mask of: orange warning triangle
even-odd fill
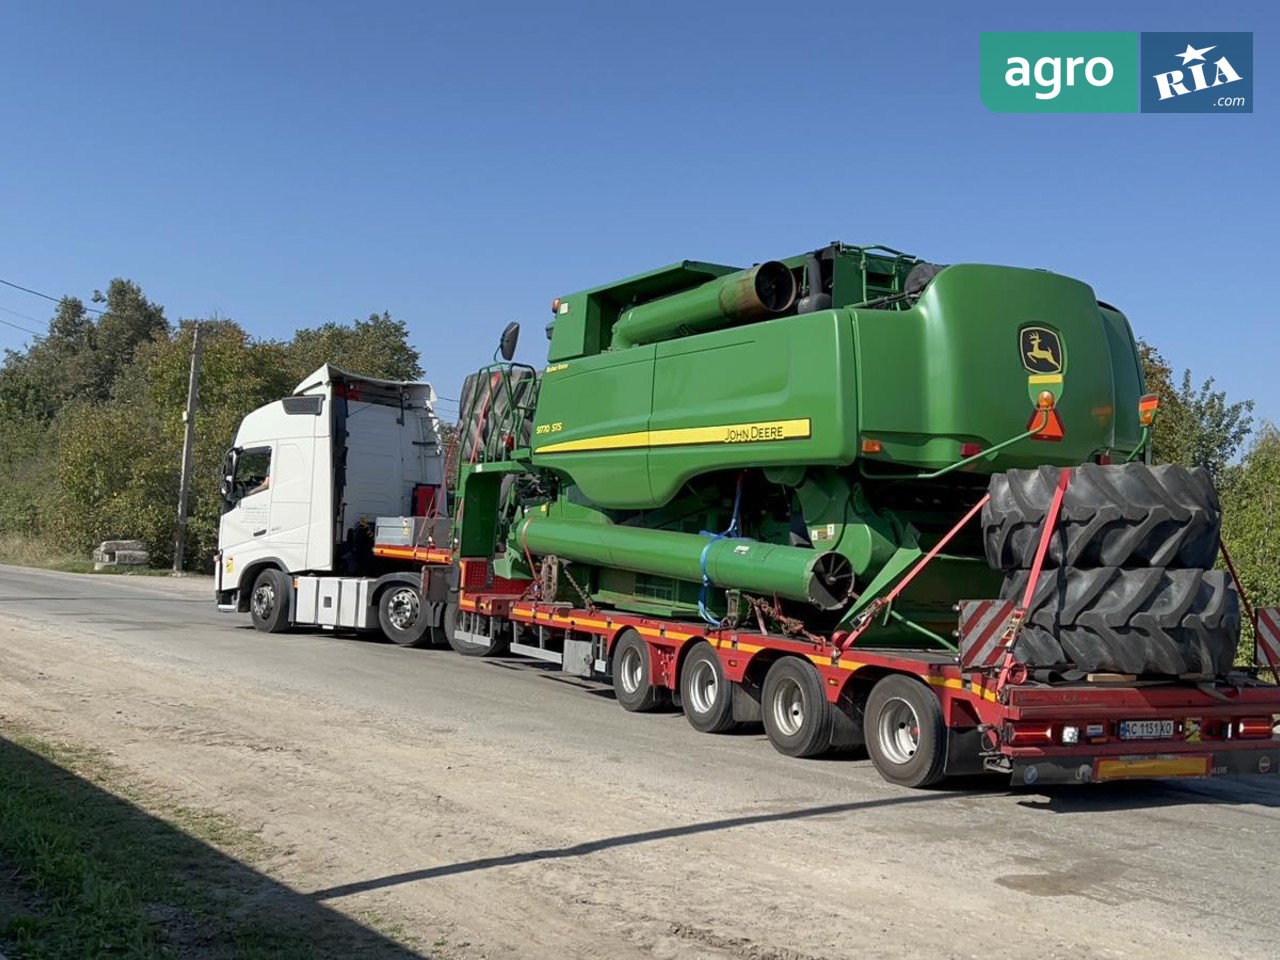
[[[1066,435],[1063,425],[1056,409],[1049,409],[1048,421],[1043,429],[1032,436],[1033,439],[1053,442],[1060,441]],[[1036,426],[1041,420],[1041,411],[1033,412],[1027,424],[1028,431]]]

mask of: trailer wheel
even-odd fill
[[[680,672],[680,698],[686,718],[694,729],[704,733],[723,733],[735,727],[732,708],[733,691],[731,683],[725,678],[723,668],[714,649],[706,641],[698,641],[686,655]]]
[[[943,778],[945,761],[945,733],[940,704],[934,693],[922,683],[908,676],[890,675],[877,682],[869,696],[866,709],[866,735],[868,751],[877,770],[883,778],[897,785],[913,788],[932,785]]]
[[[764,680],[761,703],[763,724],[769,740],[779,752],[792,757],[815,757],[827,751],[832,743],[833,708],[826,698],[822,677],[811,662],[787,655],[769,668]]]
[[[417,648],[430,646],[435,638],[429,622],[430,616],[426,606],[422,601],[419,590],[409,583],[392,583],[378,597],[378,613],[379,623],[385,636],[399,646]]]
[[[501,655],[507,651],[507,641],[492,618],[460,609],[454,601],[447,605],[444,615],[446,641],[454,651],[465,656],[486,657]]]
[[[271,633],[280,633],[289,628],[290,584],[284,573],[276,568],[269,568],[262,571],[255,580],[250,597],[250,610],[253,626],[259,631]]]
[[[621,634],[614,647],[612,662],[612,678],[616,699],[623,708],[630,712],[651,712],[668,701],[665,689],[655,687],[651,682],[648,644],[633,630],[627,629]]]

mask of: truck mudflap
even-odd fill
[[[1011,772],[1013,785],[1036,786],[1040,785],[1097,783],[1124,780],[1178,778],[1191,779],[1253,775],[1274,775],[1280,772],[1280,741],[1271,741],[1252,747],[1189,753],[1143,753],[1098,756],[1076,755],[1014,759]]]

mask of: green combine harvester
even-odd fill
[[[783,630],[832,638],[858,630],[860,647],[954,650],[958,600],[1013,595],[1024,587],[1060,468],[1078,466],[1017,651],[1023,663],[1066,674],[1110,670],[1136,674],[1220,674],[1229,669],[1240,629],[1235,590],[1213,567],[1219,524],[1216,497],[1203,472],[1145,465],[1149,433],[1139,409],[1145,386],[1127,318],[1084,283],[1046,271],[971,264],[939,266],[886,247],[833,244],[817,251],[744,269],[691,260],[555,300],[546,370],[499,363],[469,379],[463,398],[458,556],[491,559],[493,576],[538,584],[541,599],[720,628],[769,618]],[[889,604],[885,596],[991,489],[981,520],[959,531]],[[1085,570],[1066,587],[1061,570]]]

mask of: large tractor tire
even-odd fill
[[[1183,569],[1212,569],[1220,544],[1221,511],[1218,497],[1206,470],[1175,465],[1150,466],[1134,463],[1121,465],[1087,464],[1074,469],[1045,561],[1050,566],[1085,567],[1161,567]],[[1060,468],[1043,466],[1035,470],[1016,470],[992,476],[989,488],[991,499],[981,512],[987,562],[996,570],[1011,571],[1031,568],[1060,474]]]
[[[1232,667],[1239,640],[1241,624],[1238,593],[1228,574],[1222,571],[1142,569],[1101,568],[1043,570],[1028,608],[1023,639],[1032,642],[1045,636],[1056,637],[1068,662],[1085,671],[1143,675],[1226,674]],[[1030,573],[1020,572],[1007,576],[1001,598],[1021,601]],[[1030,666],[1051,666],[1029,661]]]

